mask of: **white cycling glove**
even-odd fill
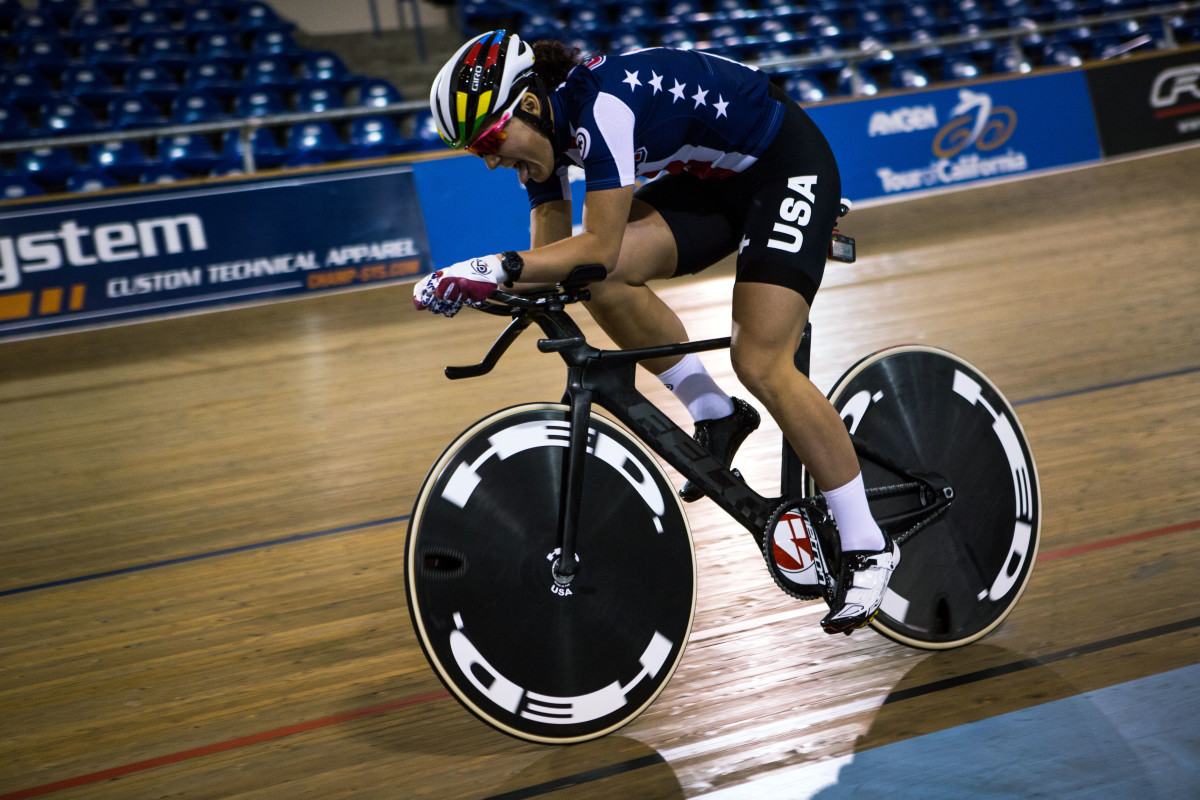
[[[414,288],[414,305],[417,310],[426,310],[449,317],[454,316],[465,303],[478,303],[488,298],[500,283],[509,279],[498,255],[489,255],[457,263],[432,273],[417,283]]]

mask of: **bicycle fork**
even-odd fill
[[[569,586],[579,568],[578,558],[575,552],[576,538],[583,496],[585,459],[590,437],[590,417],[592,401],[592,392],[582,387],[578,367],[570,367],[569,372],[567,396],[570,406],[570,430],[561,487],[558,526],[561,533],[560,554],[552,569],[554,579],[557,585],[564,589]]]

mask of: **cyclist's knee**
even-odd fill
[[[786,396],[789,384],[799,375],[790,358],[782,356],[776,351],[735,345],[731,350],[731,361],[735,374],[740,382],[758,399],[770,406],[775,398]]]

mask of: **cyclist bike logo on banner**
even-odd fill
[[[979,151],[986,152],[996,149],[1009,140],[1016,128],[1017,116],[1012,108],[1004,106],[994,106],[990,95],[963,89],[959,91],[959,102],[951,111],[951,120],[937,132],[933,144],[933,154],[940,158],[953,158],[973,144]]]

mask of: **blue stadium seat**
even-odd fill
[[[150,6],[140,8],[131,15],[128,22],[129,34],[135,38],[139,38],[158,35],[169,34],[174,31],[174,27],[165,11]]]
[[[21,0],[0,0],[0,29],[7,31],[11,30],[14,23],[17,18],[27,12]]]
[[[133,178],[139,175],[149,162],[140,143],[134,140],[119,140],[90,145],[88,152],[88,163],[94,169],[102,170],[118,178]]]
[[[250,132],[250,146],[257,167],[272,167],[281,165],[284,161],[287,154],[276,139],[273,131],[267,128],[258,128]],[[238,130],[231,130],[226,133],[223,138],[222,154],[232,162],[243,163],[243,146],[241,136],[242,132]]]
[[[64,135],[89,133],[97,128],[95,117],[81,102],[73,98],[64,96],[42,106],[40,110],[41,130],[44,135]]]
[[[643,32],[635,30],[627,30],[620,33],[610,40],[610,51],[615,52],[622,53],[649,47],[651,43],[649,36]]]
[[[112,128],[123,129],[158,126],[166,124],[167,120],[160,112],[155,104],[146,96],[136,93],[126,93],[111,104],[109,111],[109,123]]]
[[[243,165],[239,163],[229,162],[225,162],[217,166],[209,172],[209,177],[218,178],[240,176],[247,174]]]
[[[25,114],[14,104],[0,102],[0,141],[7,140],[17,140],[31,137],[32,132]]]
[[[92,38],[100,36],[111,36],[116,34],[116,27],[111,17],[105,11],[94,9],[82,9],[75,14],[70,23],[71,34],[77,38]]]
[[[173,101],[171,119],[172,123],[185,124],[207,122],[223,119],[228,116],[220,100],[213,94],[202,89],[186,89],[177,94]]]
[[[408,151],[414,147],[403,135],[389,117],[356,117],[351,125],[350,140],[353,157],[358,158],[380,157]]]
[[[892,64],[889,83],[892,88],[901,89],[927,88],[931,81],[930,77],[917,61],[905,59],[906,60],[898,60]]]
[[[55,95],[50,83],[39,71],[29,68],[19,68],[2,73],[0,77],[0,98],[25,108],[34,108],[49,102]]]
[[[839,71],[837,81],[837,90],[840,95],[859,95],[872,96],[878,94],[879,87],[876,81],[868,72],[855,65],[847,65]]]
[[[873,34],[879,36],[888,36],[897,34],[902,28],[897,28],[885,13],[877,7],[859,7],[856,13],[854,29],[865,34]]]
[[[143,61],[159,64],[174,70],[182,70],[187,68],[194,59],[189,49],[188,37],[178,34],[155,34],[142,40],[138,49],[140,57]]]
[[[63,41],[57,38],[51,39],[32,39],[22,42],[18,49],[18,62],[26,67],[36,69],[48,76],[56,75],[68,66],[71,60]]]
[[[812,73],[801,71],[788,74],[785,78],[782,87],[783,91],[794,100],[800,103],[813,103],[823,101],[826,97],[826,93],[818,77]]]
[[[256,2],[250,2],[239,6],[236,23],[239,28],[246,31],[255,31],[271,29],[276,30],[290,30],[293,26],[278,16],[274,10],[266,3]]]
[[[287,136],[287,149],[289,156],[288,163],[295,163],[290,156],[298,155],[314,157],[325,161],[329,161],[347,157],[350,148],[342,140],[331,123],[324,121],[310,121],[290,126]]]
[[[290,61],[284,56],[277,55],[253,57],[247,62],[243,82],[247,87],[270,88],[282,91],[287,91],[295,88],[299,81],[293,74]]]
[[[256,88],[248,88],[243,90],[236,96],[235,105],[235,113],[240,117],[255,117],[286,113],[288,109],[280,93],[268,89]]]
[[[349,71],[340,57],[334,53],[326,51],[307,51],[301,59],[300,68],[300,75],[303,80],[310,81],[340,81],[350,76]]]
[[[322,84],[303,87],[297,92],[295,104],[297,111],[308,112],[319,112],[344,107],[345,103],[340,91]]]
[[[274,55],[278,54],[295,55],[299,54],[301,50],[289,32],[280,30],[261,30],[254,35],[250,48],[252,54]]]
[[[80,166],[75,160],[69,149],[61,147],[42,147],[34,150],[18,152],[16,160],[17,167],[35,181],[44,187],[62,183],[70,175],[80,171]]]
[[[66,182],[66,188],[68,192],[77,193],[87,193],[99,191],[121,185],[118,180],[102,170],[84,170],[68,176]]]
[[[248,55],[236,36],[230,33],[217,31],[200,35],[196,40],[195,45],[196,55],[201,58],[220,58],[245,59]]]
[[[57,22],[50,16],[33,11],[29,11],[20,15],[14,20],[12,28],[12,36],[18,42],[40,39],[50,39],[59,37],[59,30]]]
[[[413,116],[411,138],[415,145],[415,149],[427,150],[434,149],[439,150],[445,148],[445,144],[441,139],[435,121],[428,110],[419,112]]]
[[[151,163],[142,169],[138,177],[138,183],[149,185],[168,184],[187,179],[188,175],[178,168],[167,164]]]
[[[79,62],[103,69],[112,76],[124,75],[130,66],[136,62],[136,58],[128,49],[122,39],[116,36],[106,36],[96,38],[86,39],[81,42],[79,53]]]
[[[1021,74],[1031,72],[1033,67],[1023,50],[1019,47],[1015,47],[1008,43],[996,49],[991,72],[995,74]]]
[[[22,172],[14,174],[0,174],[0,201],[16,200],[28,197],[39,196],[45,193],[44,189]]]
[[[80,9],[80,0],[38,0],[37,8],[38,12],[52,17],[61,25],[67,24]]]
[[[1042,52],[1042,66],[1057,66],[1076,67],[1082,65],[1082,59],[1071,45],[1065,42],[1047,42]]]
[[[98,10],[102,10],[112,18],[117,25],[126,26],[133,15],[139,8],[133,0],[93,0],[92,6]]]
[[[170,70],[163,65],[152,62],[136,62],[126,73],[125,85],[126,91],[143,94],[154,101],[169,101],[177,94],[180,88]]]
[[[242,82],[236,78],[232,68],[224,61],[220,59],[206,59],[194,61],[185,74],[185,86],[191,89],[204,90],[222,97],[228,97],[234,95],[243,90]]]
[[[202,134],[181,134],[158,139],[158,156],[161,163],[171,165],[185,172],[196,174],[206,174],[217,165],[227,159],[214,150],[207,136]]]
[[[383,79],[367,79],[360,85],[358,95],[359,99],[357,105],[364,106],[381,107],[389,104],[403,102],[403,96],[391,83]]]
[[[941,61],[940,70],[940,79],[944,81],[965,80],[973,79],[980,76],[979,66],[967,56],[959,54],[949,54]]]
[[[195,35],[223,31],[230,31],[233,27],[219,10],[205,6],[190,6],[185,10],[183,24],[183,31],[190,35]]]

